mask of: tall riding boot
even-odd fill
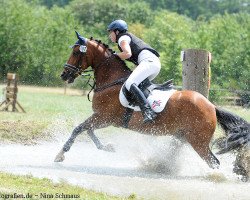
[[[130,92],[133,94],[136,99],[137,103],[139,103],[139,106],[142,112],[144,120],[143,118],[143,121],[144,123],[151,122],[153,122],[157,115],[156,114],[151,108],[148,103],[146,98],[142,91],[140,90],[136,84],[132,84],[130,88]]]

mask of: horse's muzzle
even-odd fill
[[[67,81],[68,80],[68,76],[66,72],[64,72],[59,76],[61,77],[63,81]]]
[[[69,83],[73,83],[75,79],[77,76],[73,73],[69,71],[65,71],[60,75],[63,81],[67,81]]]

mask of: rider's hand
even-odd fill
[[[117,53],[115,52],[114,51],[113,55],[118,58],[121,59]]]

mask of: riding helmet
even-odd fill
[[[123,20],[116,20],[111,23],[109,25],[107,29],[108,31],[112,31],[117,30],[121,32],[129,30],[128,29],[127,23]]]

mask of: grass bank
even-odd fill
[[[82,95],[83,91],[68,89],[66,95],[64,95],[64,88],[51,88],[24,86],[19,86],[18,100],[25,110],[27,112],[25,113],[0,112],[0,141],[5,142],[10,142],[28,144],[34,144],[38,141],[43,140],[48,140],[53,138],[53,133],[50,128],[57,125],[58,121],[70,130],[67,132],[71,132],[76,125],[82,122],[92,114],[91,102],[88,101],[86,95]],[[230,107],[228,106],[223,108],[238,115],[250,122],[250,109],[246,109],[239,107]],[[0,92],[5,87],[0,84]],[[2,97],[0,94],[0,101]]]
[[[23,199],[20,197],[25,197],[30,200],[49,199],[78,200],[110,200],[135,199],[134,194],[126,198],[121,198],[112,196],[102,193],[98,193],[90,190],[86,190],[80,187],[72,186],[68,184],[63,182],[59,183],[54,183],[49,180],[45,178],[41,179],[30,176],[20,176],[12,175],[4,173],[0,173],[0,199]]]
[[[80,123],[85,119],[91,115],[92,111],[91,106],[91,102],[88,101],[86,97],[82,95],[82,91],[68,89],[66,95],[64,95],[64,88],[50,88],[28,87],[23,87],[19,86],[18,100],[21,105],[25,109],[26,113],[10,112],[0,112],[0,141],[7,142],[13,142],[29,144],[33,144],[42,139],[47,140],[51,138],[51,133],[46,129],[50,126],[53,126],[54,122],[59,119],[64,121],[63,123],[71,127],[78,119]],[[2,91],[3,86],[1,84],[0,91]]]

